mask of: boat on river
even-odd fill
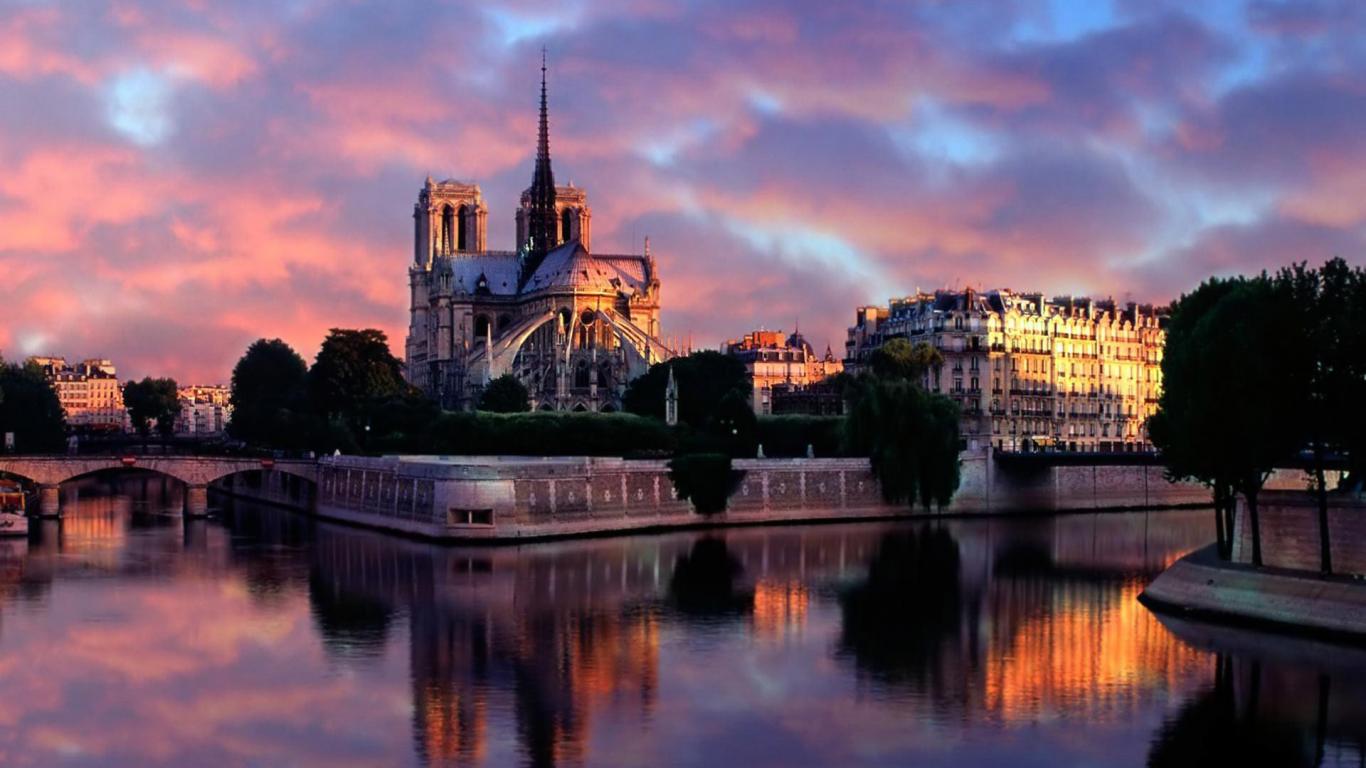
[[[23,488],[18,483],[8,480],[0,480],[0,536],[26,536],[28,532],[28,520],[26,516],[26,498]]]

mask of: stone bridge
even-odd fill
[[[60,483],[86,475],[106,470],[129,469],[148,471],[170,477],[186,485],[186,514],[199,517],[207,513],[207,488],[210,483],[238,473],[268,469],[297,476],[313,483],[317,483],[317,462],[313,460],[284,460],[256,458],[187,456],[0,456],[0,473],[29,481],[39,489],[39,513],[46,517],[60,516]]]

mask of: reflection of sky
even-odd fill
[[[426,546],[329,526],[307,527],[286,513],[243,508],[225,524],[130,516],[133,506],[84,492],[61,538],[50,524],[37,541],[0,550],[0,685],[10,705],[0,709],[0,751],[7,765],[412,764],[420,754],[500,765],[523,763],[531,733],[548,740],[543,755],[594,765],[976,765],[1141,764],[1154,733],[1177,704],[1209,683],[1211,657],[1180,642],[1133,600],[1143,576],[1207,537],[1205,512],[953,523],[946,526],[960,577],[948,624],[936,617],[923,653],[893,677],[876,673],[858,645],[839,648],[848,632],[839,597],[863,581],[886,533],[915,527],[870,525],[727,531],[722,555],[698,548],[696,533],[465,551]],[[691,558],[687,605],[670,599],[676,564]],[[348,638],[375,642],[365,653],[345,653]],[[723,575],[705,569],[728,561],[739,566]]]

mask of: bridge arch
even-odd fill
[[[60,503],[59,489],[62,484],[81,477],[109,470],[128,470],[145,471],[174,479],[187,487],[187,509],[193,515],[206,511],[207,488],[210,483],[247,471],[273,470],[302,479],[316,485],[316,463],[310,460],[280,460],[253,458],[180,456],[14,456],[0,458],[0,474],[24,480],[38,487],[43,514],[58,514]]]

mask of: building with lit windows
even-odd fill
[[[56,393],[69,428],[82,431],[123,431],[125,424],[125,412],[121,386],[118,381],[114,364],[109,359],[87,359],[73,366],[61,357],[31,357],[28,362],[37,364]]]
[[[963,410],[962,432],[970,447],[990,446],[1003,451],[1063,450],[1132,452],[1152,450],[1145,422],[1155,411],[1160,391],[1165,317],[1148,306],[1066,297],[1046,299],[1041,294],[1018,294],[1007,290],[969,291],[940,291],[894,300],[885,307],[860,307],[846,342],[846,368],[855,372],[867,365],[873,350],[894,337],[927,343],[942,352],[943,364],[925,375],[925,387],[953,398]]]
[[[181,406],[180,412],[175,421],[175,434],[185,436],[214,436],[224,434],[231,416],[230,388],[222,385],[191,385],[178,388],[178,395]]]
[[[828,346],[824,356],[818,355],[798,330],[789,336],[780,331],[757,330],[740,339],[727,341],[725,352],[744,363],[753,388],[753,411],[759,415],[778,413],[783,409],[774,409],[774,392],[797,395],[843,370],[843,362],[835,358]]]

